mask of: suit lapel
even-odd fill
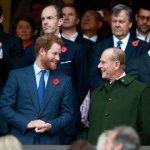
[[[45,106],[46,108],[47,104],[50,100],[53,95],[54,97],[54,93],[55,91],[56,85],[53,84],[53,80],[55,79],[54,74],[53,72],[50,72],[48,82],[47,83],[45,92],[43,102],[42,104],[40,114],[44,109],[45,111]]]
[[[130,56],[134,53],[132,52],[137,50],[133,47],[135,46],[132,46],[133,39],[132,39],[130,35],[125,51],[126,61],[127,63],[129,60],[132,56]]]
[[[35,74],[33,67],[32,65],[27,71],[28,76],[27,74],[26,79],[27,84],[31,97],[31,98],[33,102],[33,104],[37,112],[38,113],[39,113],[39,109],[38,100],[37,88]]]

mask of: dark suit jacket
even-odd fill
[[[72,85],[71,79],[65,75],[60,73],[50,72],[49,78],[48,80],[42,105],[40,111],[38,105],[38,95],[37,91],[36,80],[34,71],[33,66],[29,66],[29,67],[12,71],[9,76],[9,77],[0,100],[0,115],[11,124],[12,127],[10,132],[20,140],[22,144],[29,144],[27,145],[33,144],[35,136],[37,135],[34,130],[30,130],[26,129],[28,123],[33,120],[40,119],[48,123],[52,124],[53,128],[52,127],[52,132],[49,132],[38,134],[39,136],[40,144],[62,144],[60,138],[63,134],[63,130],[70,124],[73,118],[73,106],[74,98]],[[59,81],[59,84],[55,85],[53,82],[56,77]]]
[[[4,31],[0,30],[0,42],[2,43],[3,57],[4,58],[0,59],[0,86],[4,86],[5,83],[7,79],[9,71],[13,69],[15,69],[23,66],[23,63],[21,59],[20,58],[23,53],[22,44],[22,40],[14,36],[12,36],[3,32]]]
[[[93,89],[97,87],[102,84],[103,84],[103,80],[101,79],[101,75],[100,71],[97,66],[98,66],[100,57],[102,53],[105,49],[114,47],[113,42],[113,38],[112,36],[99,42],[95,47],[95,49],[93,55],[91,59],[90,76],[91,89]],[[131,35],[130,35],[128,43],[126,48],[125,51],[126,69],[131,60],[147,52],[150,46],[145,42],[132,37]],[[136,45],[135,47],[133,43],[134,42],[137,41],[138,43],[137,47]]]
[[[67,51],[66,52],[62,52],[60,56],[60,63],[58,65],[57,70],[66,74],[71,77],[72,81],[73,81],[73,85],[74,85],[78,100],[79,104],[81,103],[81,98],[82,92],[81,94],[82,84],[82,80],[84,77],[84,62],[83,57],[82,46],[79,44],[73,42],[62,37],[62,39],[64,43],[64,45],[67,49]]]
[[[78,35],[75,41],[75,42],[80,44],[82,45],[82,49],[84,57],[85,65],[84,78],[81,80],[84,81],[84,85],[82,89],[81,88],[82,92],[81,90],[82,95],[82,99],[84,99],[90,87],[89,84],[89,68],[90,64],[89,61],[90,63],[90,58],[93,52],[93,48],[94,42],[91,41],[87,39],[83,38],[83,37],[82,35]]]
[[[22,40],[18,38],[5,33],[0,29],[0,41],[2,44],[3,57],[4,58],[0,59],[0,95],[1,95],[3,88],[7,80],[9,71],[13,69],[14,69],[25,66],[23,58]],[[0,119],[0,134],[7,134],[8,132],[8,127],[6,123]]]
[[[84,86],[82,85],[84,77],[85,70],[84,67],[84,57],[82,51],[82,47],[81,45],[66,39],[62,37],[64,44],[67,50],[66,51],[61,53],[60,57],[60,61],[57,68],[57,71],[62,72],[66,74],[71,77],[76,94],[76,100],[74,103],[74,110],[76,110],[75,113],[75,117],[72,123],[64,132],[68,135],[70,140],[70,135],[72,136],[77,135],[80,131],[80,125],[79,123],[81,119],[80,110],[80,105],[82,102],[83,101],[82,96],[82,91]],[[66,144],[71,144],[69,140],[68,141]]]
[[[148,85],[149,87],[150,85],[150,55],[149,57],[148,53],[145,54],[137,58],[131,62],[128,66],[128,67],[126,71],[126,73],[132,76],[136,79]]]

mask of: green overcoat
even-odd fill
[[[112,86],[107,80],[104,84],[104,85],[94,90],[91,95],[91,100],[89,114],[89,121],[90,125],[88,133],[88,141],[93,144],[96,144],[98,138],[101,133],[105,130],[111,129],[117,126],[124,125],[128,125],[134,128],[138,133],[141,139],[143,145],[147,145],[150,144],[150,88],[146,86],[146,85],[135,80],[131,77],[127,75],[122,78],[118,80],[115,81]]]

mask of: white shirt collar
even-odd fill
[[[73,41],[74,43],[78,35],[78,32],[75,32],[70,38],[69,40]],[[64,38],[66,37],[62,34],[61,33],[62,37],[64,37]]]
[[[98,38],[98,35],[95,35],[91,37],[89,37],[84,34],[83,37],[84,38],[94,42],[96,42]]]
[[[137,28],[136,30],[136,37],[141,40],[148,42],[150,41],[150,32],[145,36],[144,36],[138,32]]]
[[[40,69],[38,65],[37,66],[36,61],[33,66],[34,67],[35,75],[38,75],[42,69]],[[49,74],[49,70],[46,70],[46,74],[50,75]]]
[[[127,75],[126,74],[124,71],[123,74],[117,78],[118,79],[112,80],[110,80],[110,84],[114,83],[116,81],[114,80],[119,80],[121,78]]]
[[[117,80],[127,75],[126,74],[124,71],[123,74],[119,77],[117,77],[119,78],[115,80]]]
[[[41,70],[37,64],[36,65],[36,61],[33,66],[34,67],[35,75],[36,79],[37,87],[39,86],[40,76],[41,76],[40,72]],[[45,83],[45,87],[46,87],[48,80],[49,74],[49,70],[46,70],[46,72],[44,76]]]
[[[124,52],[125,50],[130,36],[130,34],[129,32],[125,38],[120,41],[122,41],[121,48]],[[117,38],[117,37],[113,35],[114,47],[117,47],[117,43],[120,39]]]

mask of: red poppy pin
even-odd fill
[[[68,50],[66,46],[62,46],[61,50],[62,52],[63,53],[64,53]]]
[[[60,82],[58,78],[55,78],[53,81],[54,86],[55,85],[58,85]]]
[[[137,48],[139,40],[135,41],[133,41],[132,44],[135,48],[136,46]]]

